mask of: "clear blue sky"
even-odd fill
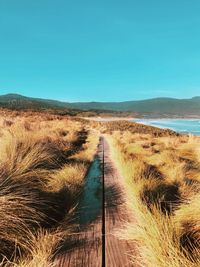
[[[28,96],[41,97],[70,101],[111,101],[141,99],[163,96],[185,98],[200,94],[200,0],[169,0],[165,1],[157,0],[42,0],[0,0],[0,94],[9,93],[20,93]]]

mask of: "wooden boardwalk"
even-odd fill
[[[118,237],[119,231],[123,229],[124,231],[124,224],[131,219],[128,213],[128,209],[125,204],[125,194],[123,191],[123,185],[122,180],[118,173],[116,168],[111,160],[109,153],[109,148],[108,144],[104,139],[104,175],[105,183],[104,181],[105,191],[105,230],[106,236],[105,262],[107,267],[129,267],[134,265],[130,261],[130,255],[133,256],[135,252],[135,245],[133,242],[122,240]]]
[[[102,198],[100,198],[101,209],[99,211],[89,223],[81,227],[79,231],[71,237],[71,241],[67,240],[66,244],[63,248],[61,253],[56,257],[57,267],[114,267],[129,267],[134,265],[130,263],[130,259],[129,255],[133,256],[135,252],[135,243],[121,240],[117,235],[120,229],[122,229],[125,222],[129,218],[124,198],[122,181],[110,158],[108,144],[102,137],[98,151],[98,156],[101,161],[102,169],[100,177]],[[91,207],[84,206],[82,207],[85,216],[90,216],[93,211]]]

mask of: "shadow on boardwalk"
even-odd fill
[[[133,255],[135,251],[135,243],[124,241],[119,239],[116,234],[123,226],[125,219],[129,220],[128,212],[126,208],[121,179],[109,156],[109,148],[107,142],[103,139],[101,139],[97,155],[88,173],[84,190],[82,194],[76,215],[75,220],[79,225],[77,232],[70,237],[63,245],[56,258],[58,267],[102,267],[102,256],[105,256],[105,261],[106,267],[128,267],[133,266],[130,262],[129,254]],[[103,162],[103,147],[104,149],[104,188],[105,194],[104,198],[105,214],[105,253],[102,253],[102,208],[103,204],[102,189],[102,172],[101,165]]]
[[[102,260],[102,193],[102,175],[101,162],[102,148],[100,144],[96,157],[90,167],[85,180],[85,185],[82,194],[81,193],[79,204],[75,213],[73,222],[78,225],[76,232],[62,244],[61,248],[58,252],[56,258],[57,266],[66,267],[96,267],[101,266]]]

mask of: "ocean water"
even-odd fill
[[[200,119],[136,119],[135,122],[142,123],[148,125],[150,125],[161,128],[167,128],[175,131],[180,133],[184,133],[186,134],[190,133],[194,135],[200,135]]]

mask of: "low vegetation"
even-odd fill
[[[97,128],[103,133],[107,134],[111,134],[114,132],[119,131],[123,131],[123,132],[127,131],[131,133],[146,134],[151,134],[151,135],[156,137],[167,136],[178,136],[179,134],[174,132],[174,131],[167,129],[166,130],[158,128],[152,126],[148,126],[141,124],[133,122],[122,120],[116,120],[114,121],[94,122],[91,122],[91,126]]]
[[[112,135],[108,130],[107,138],[111,146],[112,156],[125,180],[127,196],[127,202],[131,209],[134,215],[136,223],[129,223],[126,230],[122,233],[122,237],[129,240],[136,240],[140,247],[140,258],[133,257],[133,263],[137,262],[137,266],[158,267],[196,267],[200,266],[200,215],[199,211],[200,195],[200,138],[192,136],[179,136],[165,131],[161,135],[149,130],[143,132],[120,129],[117,131],[112,131]]]
[[[73,120],[69,117],[33,112],[25,112],[2,110],[0,120],[0,191],[0,266],[18,266],[22,267],[51,266],[55,266],[51,260],[62,239],[67,239],[73,230],[73,210],[77,203],[79,195],[84,184],[84,177],[95,153],[98,142],[98,135],[89,129],[82,122],[75,119]]]
[[[121,238],[136,241],[140,248],[139,257],[132,257],[133,265],[151,267],[200,267],[200,218],[199,214],[200,192],[200,138],[192,136],[183,136],[171,131],[125,121],[103,122],[91,121],[55,112],[19,111],[0,109],[0,242],[0,266],[13,267],[23,267],[56,266],[56,253],[60,248],[62,241],[66,241],[74,231],[74,223],[73,219],[80,193],[84,185],[85,176],[96,151],[100,132],[105,135],[110,144],[112,156],[124,180],[127,203],[134,216],[134,223],[129,222],[125,231],[120,232]]]

